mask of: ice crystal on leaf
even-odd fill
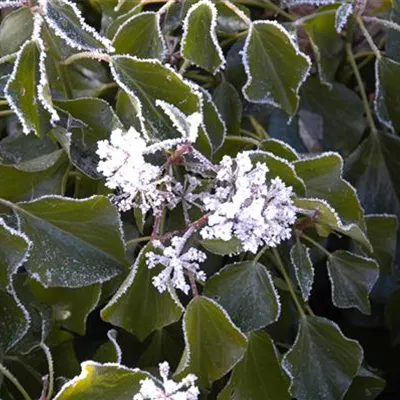
[[[171,239],[171,246],[164,247],[160,242],[155,242],[155,245],[162,250],[162,254],[157,254],[153,252],[146,253],[148,268],[152,269],[158,265],[162,265],[165,267],[157,276],[153,277],[153,285],[158,289],[160,293],[164,292],[170,285],[188,294],[190,287],[187,283],[185,277],[185,272],[193,274],[197,280],[204,281],[206,277],[204,272],[200,270],[200,263],[204,262],[206,258],[205,253],[194,248],[190,248],[184,251],[184,248],[188,238],[194,231],[190,230],[182,237],[175,236]]]
[[[214,193],[204,195],[202,200],[206,210],[210,212],[207,225],[201,231],[201,236],[205,239],[220,239],[226,241],[236,237],[242,242],[243,250],[256,253],[259,246],[264,245],[274,247],[291,236],[291,227],[296,219],[296,209],[291,198],[292,194],[292,188],[285,185],[278,176],[270,181],[267,180],[268,167],[263,163],[258,162],[254,167],[248,153],[239,153],[235,160],[226,155],[222,160],[216,179],[216,188]]]
[[[194,385],[197,378],[194,374],[190,374],[185,377],[178,383],[168,378],[170,368],[168,362],[159,363],[159,370],[162,381],[155,383],[152,379],[148,378],[141,380],[140,384],[141,384],[140,392],[133,397],[133,400],[197,400],[200,393],[198,388]]]

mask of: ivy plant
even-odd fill
[[[399,161],[400,147],[400,0],[323,0],[0,0],[0,398],[4,400],[152,400],[241,399],[356,400],[399,397],[400,389],[397,377],[400,327],[397,244],[400,203]]]

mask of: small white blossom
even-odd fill
[[[217,186],[214,194],[204,195],[203,202],[205,209],[211,212],[206,226],[201,231],[201,236],[205,239],[220,239],[226,241],[236,237],[241,241],[244,250],[256,253],[259,247],[264,244],[273,247],[291,236],[291,227],[296,219],[296,209],[291,198],[292,188],[285,185],[279,177],[272,179],[269,183],[267,179],[268,167],[263,163],[258,162],[254,167],[248,153],[239,153],[235,160],[226,155],[222,160],[216,179]]]
[[[197,400],[200,393],[198,388],[195,386],[196,376],[191,373],[181,380],[181,382],[177,383],[172,380],[168,379],[169,371],[169,366],[168,362],[159,363],[159,369],[162,382],[157,381],[157,385],[152,379],[148,378],[140,381],[141,387],[139,393],[134,396],[132,400]]]
[[[205,253],[194,248],[190,248],[185,252],[183,252],[187,239],[193,232],[189,231],[182,237],[175,236],[171,240],[171,246],[164,247],[160,242],[153,243],[162,250],[162,254],[157,254],[149,251],[146,255],[148,268],[151,269],[158,265],[163,265],[165,268],[156,276],[152,279],[153,284],[161,294],[171,285],[187,294],[191,287],[186,283],[185,272],[189,272],[193,274],[197,280],[204,281],[206,277],[204,272],[200,270],[199,263],[205,262],[206,258]]]
[[[127,132],[117,129],[112,132],[110,137],[110,141],[106,140],[99,141],[97,153],[101,160],[98,165],[97,170],[106,177],[106,186],[112,189],[118,189],[123,193],[115,198],[118,206],[121,211],[126,211],[134,207],[139,207],[144,214],[151,208],[155,214],[159,213],[163,205],[167,202],[171,202],[172,191],[171,178],[168,176],[163,176],[162,168],[145,161],[144,156],[147,152],[148,147],[146,142],[134,128],[130,128]]]

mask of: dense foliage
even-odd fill
[[[246,399],[350,400],[400,398],[399,375],[400,292],[396,248],[400,210],[400,0],[287,0],[281,3],[261,0],[0,0],[1,18],[0,37],[0,398],[4,400],[45,400]]]

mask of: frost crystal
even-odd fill
[[[267,177],[268,167],[263,163],[258,162],[254,167],[248,153],[239,153],[235,160],[228,156],[224,157],[220,164],[220,169],[217,175],[215,193],[204,196],[202,200],[206,210],[211,212],[206,226],[200,232],[203,239],[219,239],[227,241],[236,236],[241,242],[244,250],[256,253],[258,248],[263,244],[273,247],[291,236],[291,227],[296,219],[296,209],[291,198],[292,188],[285,185],[279,177],[275,178],[268,182]]]
[[[194,374],[189,374],[178,383],[177,383],[172,380],[168,379],[169,371],[170,368],[168,362],[159,363],[159,369],[162,382],[155,383],[152,379],[148,378],[140,381],[141,387],[139,393],[134,396],[132,400],[197,400],[200,393],[198,388],[194,385],[197,378]]]
[[[184,272],[186,271],[193,274],[197,280],[204,281],[206,277],[204,272],[200,270],[199,264],[205,261],[206,257],[205,253],[194,248],[189,248],[185,253],[183,250],[188,238],[193,232],[190,230],[182,237],[173,237],[171,241],[171,246],[165,247],[160,243],[156,242],[157,247],[162,249],[162,254],[157,254],[149,251],[146,255],[148,267],[151,269],[160,264],[166,267],[159,275],[153,277],[153,285],[157,288],[160,293],[164,292],[170,285],[181,290],[186,294],[188,294],[190,287],[186,282]]]

